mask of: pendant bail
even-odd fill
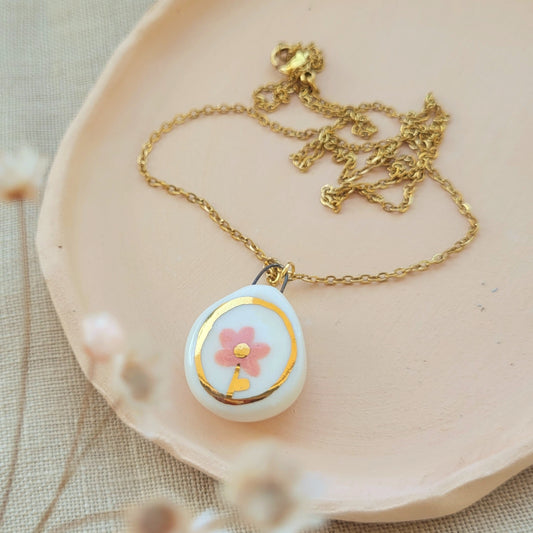
[[[267,276],[267,280],[269,284],[275,287],[279,284],[283,278],[283,281],[280,289],[279,289],[281,293],[283,293],[289,280],[290,280],[292,275],[295,271],[294,263],[289,262],[284,266],[279,263],[275,262],[267,265],[259,272],[253,281],[252,285],[256,284],[264,273],[274,268],[273,276]]]

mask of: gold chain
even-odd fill
[[[207,116],[233,114],[248,116],[275,133],[307,142],[304,147],[289,157],[298,169],[303,173],[328,152],[334,161],[343,167],[336,187],[326,184],[321,190],[321,202],[338,214],[344,200],[354,193],[379,206],[387,212],[405,213],[411,204],[416,186],[428,176],[440,185],[452,198],[460,214],[466,218],[469,227],[465,235],[448,248],[428,259],[388,272],[373,274],[319,276],[296,272],[293,263],[287,262],[285,268],[274,267],[268,272],[267,279],[272,285],[277,285],[285,274],[289,279],[329,285],[343,284],[348,285],[382,282],[425,270],[448,259],[451,255],[460,252],[472,241],[478,230],[478,223],[458,190],[432,166],[449,117],[436,102],[432,94],[427,94],[422,112],[402,114],[379,102],[365,103],[355,106],[345,106],[322,99],[315,83],[316,74],[323,68],[323,56],[314,44],[306,46],[281,43],[272,51],[271,62],[286,78],[281,81],[264,85],[253,92],[254,104],[250,107],[240,104],[207,106],[176,115],[153,132],[143,146],[138,161],[139,170],[149,186],[162,189],[171,195],[182,197],[203,209],[220,228],[251,251],[265,265],[281,262],[265,253],[254,241],[235,228],[204,198],[152,176],[147,169],[147,160],[155,144],[165,135],[186,122]],[[274,111],[281,105],[288,104],[292,95],[296,95],[307,108],[335,121],[321,128],[300,130],[284,126],[268,118],[266,114]],[[393,137],[373,142],[368,140],[378,131],[367,115],[369,111],[382,113],[400,121],[400,133]],[[396,205],[386,200],[380,192],[399,183],[404,186],[402,200]],[[337,132],[349,126],[353,135],[364,139],[360,144],[351,143],[341,138]],[[387,176],[372,182],[360,180],[377,168],[386,169]]]

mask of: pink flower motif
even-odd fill
[[[269,354],[270,350],[270,346],[265,343],[254,343],[255,332],[253,327],[243,327],[237,332],[231,329],[226,329],[222,330],[219,336],[220,342],[223,348],[215,353],[215,361],[222,366],[234,366],[239,365],[247,373],[251,376],[256,377],[260,374],[260,367],[257,360],[263,358]]]

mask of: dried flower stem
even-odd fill
[[[73,528],[78,527],[85,524],[122,517],[124,513],[119,510],[115,510],[111,511],[107,511],[87,515],[83,517],[66,522],[56,527],[49,530],[49,533],[63,533]]]
[[[23,344],[21,366],[21,382],[17,410],[17,424],[15,432],[12,454],[0,510],[0,526],[2,525],[12,489],[20,448],[20,444],[24,420],[24,416],[27,399],[27,388],[30,350],[31,346],[31,294],[27,235],[27,231],[23,200],[17,201],[20,222],[19,227],[20,231],[22,271],[23,271],[23,318],[24,325],[23,336]]]
[[[75,435],[65,464],[62,476],[53,499],[47,508],[35,530],[36,532],[40,532],[54,509],[55,505],[71,476],[71,466],[77,451],[86,415],[88,411],[90,394],[92,388],[91,383],[87,380],[82,400],[82,404],[77,422]]]
[[[49,519],[59,499],[68,483],[77,470],[78,466],[88,453],[105,429],[112,418],[112,410],[108,412],[87,442],[76,459],[74,458],[79,447],[79,443],[84,420],[88,411],[88,401],[92,387],[91,383],[87,381],[82,407],[78,420],[76,434],[60,481],[53,498],[46,509],[33,533],[41,533],[46,523]]]
[[[73,474],[80,463],[86,456],[91,450],[92,447],[101,435],[106,428],[108,424],[114,417],[114,412],[108,409],[106,416],[102,419],[100,423],[97,427],[92,436],[83,448],[71,470]]]

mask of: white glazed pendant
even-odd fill
[[[302,330],[295,312],[284,295],[273,286],[253,284],[242,288],[218,301],[203,312],[195,322],[188,336],[185,353],[185,375],[192,393],[203,406],[219,416],[234,421],[249,422],[267,419],[284,411],[297,399],[303,387],[306,373],[306,356]]]

